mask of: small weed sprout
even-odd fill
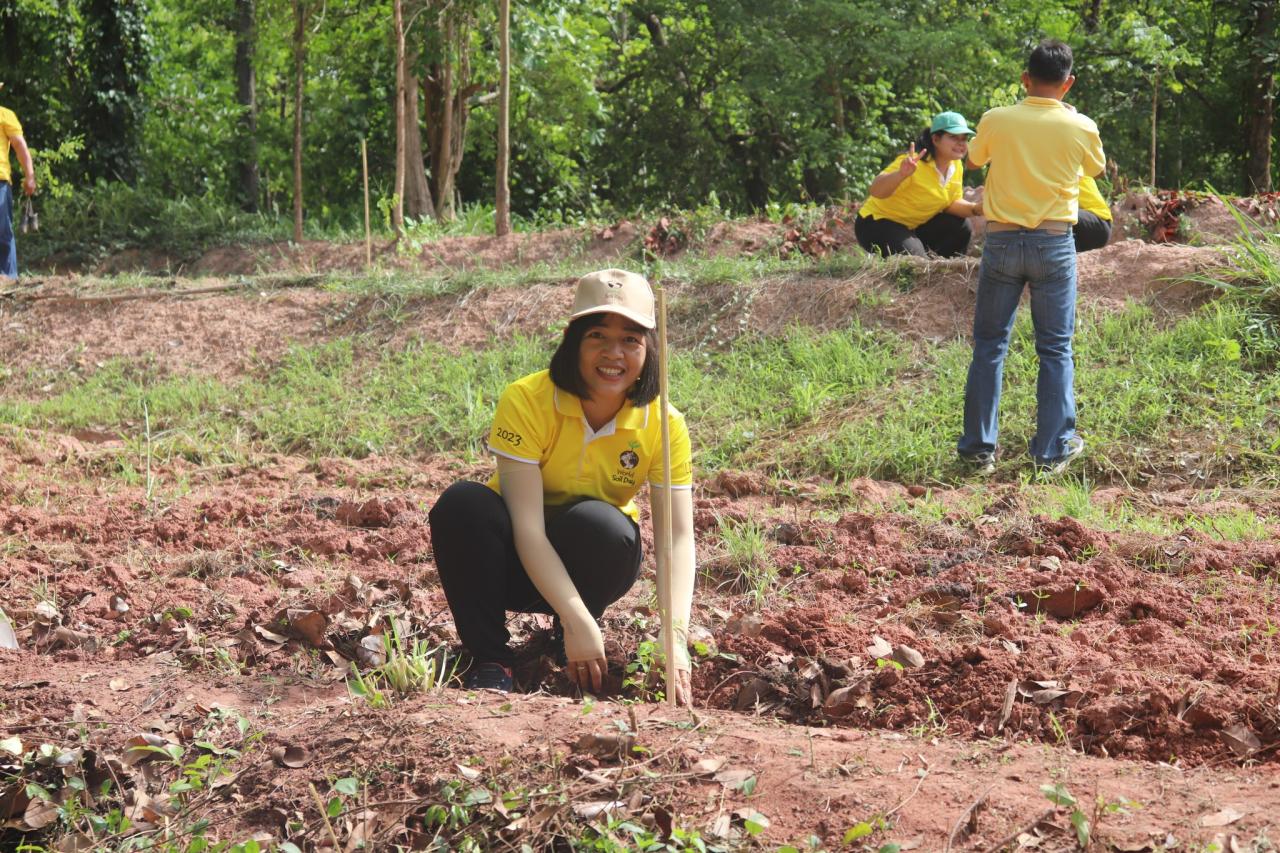
[[[763,605],[778,577],[777,569],[770,563],[769,548],[763,523],[753,520],[736,522],[720,518],[718,531],[720,538],[718,553],[703,563],[703,572],[720,589],[736,594],[744,594],[756,608]]]
[[[406,648],[397,628],[393,626],[391,631],[383,635],[385,662],[364,673],[353,666],[353,674],[348,680],[348,688],[352,694],[366,699],[374,708],[383,708],[390,704],[391,698],[388,694],[401,697],[421,692],[428,692],[441,688],[454,677],[454,667],[445,663],[444,648],[416,640]]]

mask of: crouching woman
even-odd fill
[[[964,201],[962,176],[969,138],[974,134],[960,113],[944,112],[937,115],[907,152],[897,157],[871,182],[868,199],[860,209],[854,223],[855,235],[863,249],[871,253],[951,257],[966,254],[973,232],[968,218],[983,213],[980,204]]]
[[[636,495],[644,485],[672,490],[672,566],[658,568],[659,585],[671,578],[678,703],[692,704],[687,636],[694,578],[694,544],[690,440],[683,415],[671,409],[669,421],[672,485],[663,482],[654,299],[647,281],[637,274],[611,268],[580,278],[568,324],[548,368],[508,384],[499,400],[488,440],[498,468],[488,483],[457,482],[445,491],[429,513],[436,564],[460,639],[474,660],[463,681],[471,689],[512,690],[512,657],[505,617],[508,611],[554,613],[562,629],[568,677],[582,689],[600,692],[608,666],[599,621],[606,608],[626,594],[638,578],[642,554]],[[654,530],[658,529],[664,502],[652,500]]]

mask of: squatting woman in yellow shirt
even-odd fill
[[[433,548],[440,578],[460,637],[473,661],[463,683],[471,689],[512,690],[512,655],[506,623],[507,611],[554,613],[562,629],[568,677],[581,688],[599,691],[608,666],[598,618],[630,589],[640,575],[641,541],[635,496],[647,482],[651,489],[669,488],[663,480],[654,301],[648,282],[637,274],[610,268],[579,279],[571,318],[548,368],[508,384],[499,401],[489,436],[489,449],[497,456],[497,471],[488,483],[457,482],[444,492],[429,514]],[[692,704],[687,636],[694,578],[694,544],[690,442],[683,415],[672,409],[669,418],[672,470],[672,566],[658,578],[671,577],[678,703]],[[652,514],[660,515],[663,501],[651,501]]]
[[[868,252],[925,256],[930,253],[944,257],[964,255],[973,234],[968,217],[981,214],[980,204],[964,201],[962,179],[963,165],[972,131],[959,113],[944,112],[937,115],[908,152],[897,157],[869,186],[870,197],[861,208],[854,224],[858,242]]]
[[[1109,243],[1112,230],[1112,213],[1101,193],[1094,178],[1082,174],[1080,178],[1078,220],[1072,230],[1077,253],[1104,247]]]

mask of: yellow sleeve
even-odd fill
[[[963,176],[964,166],[962,161],[956,161],[954,172],[947,184],[947,196],[948,206],[952,203],[963,199]]]
[[[672,481],[675,488],[688,487],[692,484],[691,444],[686,421],[681,412],[671,409],[669,419],[669,428],[671,448]],[[663,486],[663,473],[660,453],[655,456],[649,472],[649,481],[651,485]]]
[[[504,391],[497,406],[488,441],[488,448],[497,455],[521,461],[539,463],[546,447],[545,425],[537,410],[536,402],[530,397],[527,389],[516,383],[511,383]]]
[[[986,165],[990,158],[990,154],[983,131],[983,126],[988,123],[986,114],[980,119],[974,134],[969,143],[967,159],[975,167]]]
[[[0,128],[6,136],[10,137],[23,135],[23,129],[16,115],[13,111],[6,109],[0,109]]]
[[[1106,164],[1106,157],[1096,125],[1091,120],[1088,127],[1087,146],[1086,154],[1082,166],[1083,173],[1090,177],[1096,177],[1104,171]]]

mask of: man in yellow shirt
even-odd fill
[[[0,275],[13,279],[17,278],[16,238],[12,227],[14,201],[11,182],[12,177],[9,154],[10,146],[17,154],[24,173],[23,192],[28,197],[36,192],[36,183],[31,155],[24,138],[22,127],[15,113],[7,108],[0,107]]]
[[[1085,447],[1076,430],[1072,343],[1074,330],[1077,275],[1072,227],[1078,219],[1079,178],[1101,174],[1106,161],[1096,123],[1061,102],[1074,82],[1072,49],[1061,41],[1046,40],[1033,50],[1021,79],[1028,96],[1015,106],[993,109],[983,115],[969,149],[969,162],[975,168],[989,164],[983,203],[988,223],[979,277],[975,311],[973,355],[966,382],[963,433],[958,443],[959,457],[983,474],[994,470],[1002,373],[1015,314],[1024,286],[1029,286],[1039,368],[1037,387],[1037,430],[1029,448],[1037,471],[1059,474]]]

